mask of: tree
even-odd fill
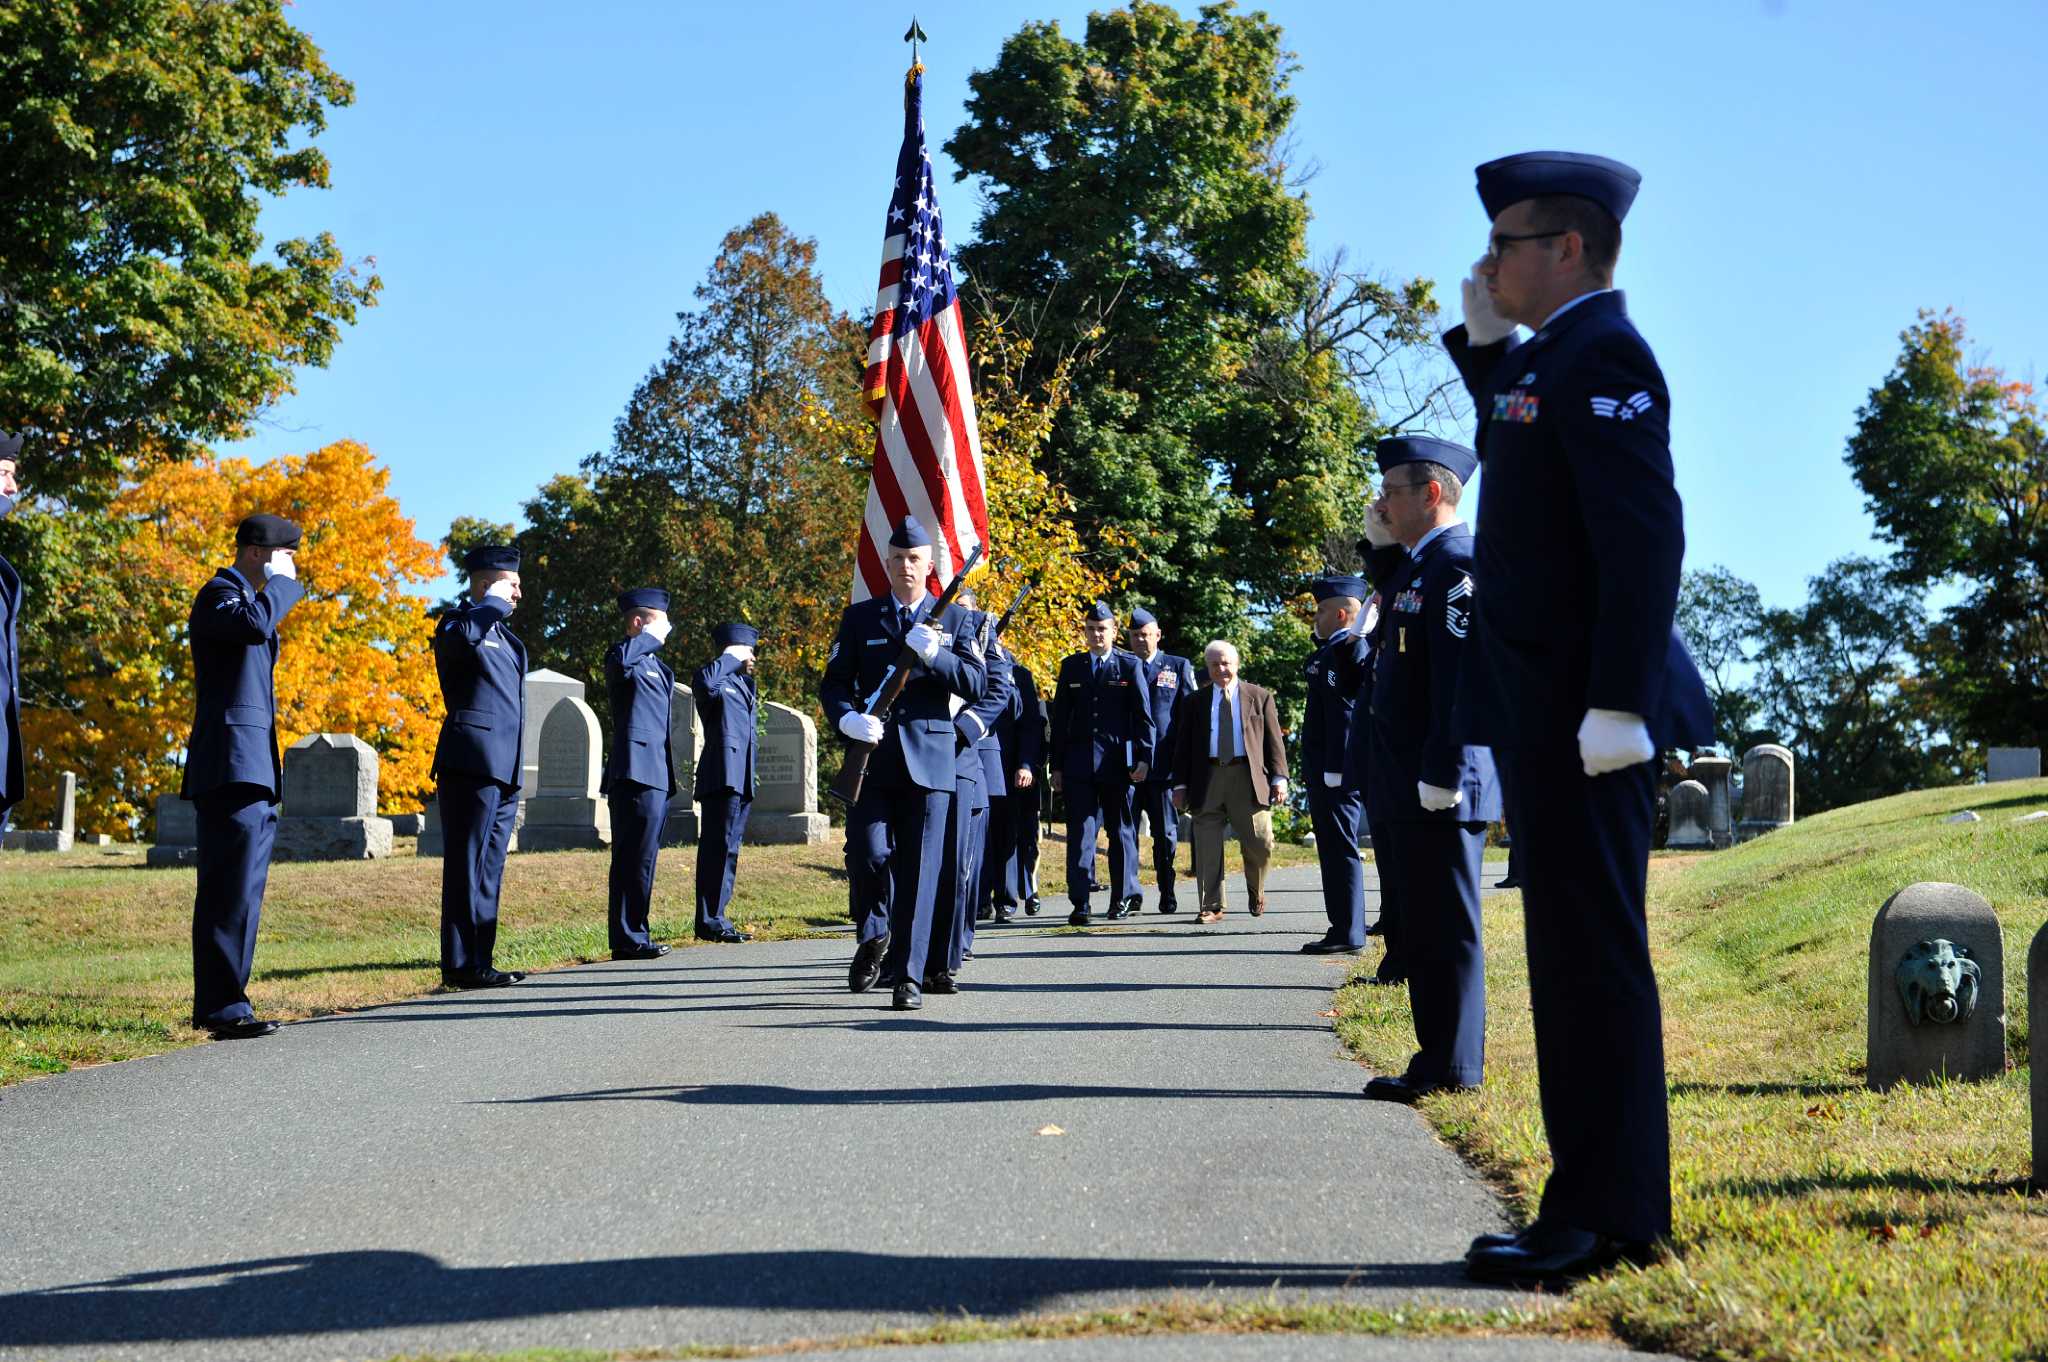
[[[1919,594],[1881,562],[1852,556],[1838,561],[1809,582],[1809,600],[1802,609],[1766,609],[1760,617],[1757,690],[1767,731],[1796,753],[1801,808],[1816,811],[1911,790],[1953,783],[1963,777],[1963,758],[1940,733],[1927,688],[1911,669],[1909,647],[1925,628],[1925,611]]]
[[[1897,547],[1895,573],[1922,588],[1954,581],[1964,593],[1915,644],[1929,671],[1932,694],[1949,728],[1960,738],[1985,746],[2038,743],[2048,731],[2048,463],[2048,435],[2031,386],[2007,381],[1997,369],[1966,361],[1967,331],[1959,315],[1925,312],[1901,336],[1903,352],[1894,368],[1861,409],[1845,455],[1881,533]]]
[[[306,530],[298,558],[305,596],[280,626],[281,649],[275,679],[281,745],[319,731],[353,732],[380,752],[380,805],[413,808],[430,789],[429,769],[443,711],[434,672],[426,602],[406,589],[439,574],[437,547],[420,540],[388,491],[389,474],[359,442],[340,441],[303,456],[282,457],[259,466],[211,456],[163,465],[116,497],[104,519],[107,533],[73,541],[64,578],[49,585],[74,613],[46,667],[63,681],[25,694],[23,725],[32,770],[78,772],[80,828],[125,836],[148,823],[156,795],[177,792],[183,747],[193,715],[188,613],[200,585],[233,559],[234,528],[243,517],[261,510],[288,517]],[[49,816],[54,780],[32,781],[23,822]]]
[[[1163,605],[1169,645],[1191,650],[1218,633],[1246,640],[1323,565],[1325,545],[1356,518],[1369,487],[1368,452],[1387,419],[1353,381],[1370,381],[1372,342],[1415,336],[1434,308],[1426,282],[1364,290],[1341,266],[1319,276],[1306,262],[1307,205],[1287,165],[1291,59],[1273,22],[1214,3],[1187,21],[1167,5],[1141,2],[1090,16],[1084,40],[1069,39],[1055,23],[1028,23],[1006,42],[994,67],[973,74],[967,121],[945,147],[985,194],[975,240],[956,255],[1035,347],[1025,383],[1039,386],[1057,363],[1079,355],[1070,396],[1040,462],[1072,495],[1084,544],[1116,531],[1137,551],[1136,598]]]
[[[281,241],[260,261],[259,196],[328,184],[328,162],[311,140],[324,129],[327,109],[351,103],[352,89],[284,17],[280,0],[39,0],[0,5],[0,266],[0,428],[35,432],[35,487],[44,495],[101,504],[135,461],[188,456],[198,441],[243,436],[255,414],[291,389],[294,366],[326,364],[341,329],[376,298],[380,280],[347,263],[330,234]]]
[[[1759,589],[1723,566],[1687,571],[1682,577],[1676,619],[1713,698],[1716,738],[1736,751],[1751,745],[1752,724],[1759,708],[1758,697],[1743,681],[1749,672],[1762,627],[1763,609]]]

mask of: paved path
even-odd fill
[[[1000,1316],[1188,1294],[1493,1306],[1511,1298],[1464,1282],[1455,1264],[1471,1235],[1501,1226],[1496,1200],[1409,1110],[1360,1100],[1361,1079],[1320,1016],[1348,961],[1300,956],[1295,947],[1324,926],[1312,869],[1280,873],[1264,921],[1236,912],[1215,928],[1149,913],[1134,928],[985,930],[960,997],[930,999],[920,1015],[890,1013],[885,994],[847,994],[843,941],[680,950],[663,960],[554,971],[503,993],[448,995],[288,1027],[271,1041],[210,1045],[0,1091],[0,1357],[374,1359],[405,1351],[771,1342],[922,1322],[938,1311]],[[1337,1356],[1335,1345],[1190,1340],[1129,1357]],[[958,1351],[959,1357],[1079,1357],[1080,1353]]]

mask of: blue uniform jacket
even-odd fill
[[[658,657],[659,643],[645,631],[611,646],[604,659],[604,675],[614,734],[599,791],[608,795],[614,780],[628,780],[673,794],[676,789],[670,737],[673,673]]]
[[[20,665],[18,641],[18,622],[24,594],[21,577],[4,557],[0,557],[0,813],[20,802],[25,796],[25,770],[20,727]]]
[[[1172,783],[1174,773],[1171,769],[1174,750],[1173,735],[1181,703],[1198,685],[1190,660],[1183,657],[1162,652],[1149,659],[1139,659],[1145,697],[1153,720],[1154,736],[1152,748],[1155,759],[1147,775],[1146,783]]]
[[[281,766],[276,732],[273,674],[279,647],[276,625],[304,595],[296,579],[278,575],[257,591],[234,569],[222,569],[200,589],[188,620],[194,663],[195,712],[180,797],[192,799],[230,784],[246,783],[266,788],[275,799],[281,788]]]
[[[1301,741],[1302,781],[1312,788],[1324,787],[1323,774],[1333,772],[1348,778],[1356,768],[1349,756],[1354,710],[1371,672],[1372,646],[1368,637],[1347,626],[1316,647],[1305,661],[1306,695]]]
[[[1375,747],[1369,770],[1381,816],[1400,822],[1483,822],[1501,817],[1498,785],[1490,750],[1463,744],[1452,725],[1462,671],[1480,661],[1467,641],[1474,626],[1474,535],[1461,523],[1443,531],[1389,584],[1396,588],[1383,602],[1384,639],[1375,664],[1371,704]],[[1461,790],[1464,798],[1455,808],[1434,813],[1420,806],[1417,783]]]
[[[1465,668],[1457,722],[1468,741],[1515,747],[1575,746],[1578,727],[1589,707],[1642,714],[1658,747],[1695,747],[1712,739],[1712,703],[1673,621],[1685,542],[1669,447],[1670,396],[1652,352],[1627,317],[1623,294],[1612,290],[1581,301],[1521,345],[1470,346],[1460,325],[1444,341],[1474,399],[1487,500],[1475,558],[1477,578],[1487,586],[1476,607],[1476,664]]]
[[[970,701],[980,700],[986,688],[987,668],[974,634],[961,628],[963,611],[956,605],[935,621],[928,618],[934,599],[926,597],[918,605],[918,614],[941,631],[943,645],[930,663],[913,663],[914,674],[886,716],[882,742],[870,763],[869,774],[887,780],[904,780],[928,790],[952,790],[955,786],[955,758],[958,745],[950,700],[955,696]],[[862,711],[888,678],[901,653],[905,631],[898,629],[894,598],[881,595],[845,607],[820,686],[820,701],[832,730],[844,742],[838,724],[848,712]]]
[[[489,595],[478,601],[465,598],[443,615],[435,633],[434,652],[446,713],[435,754],[432,774],[457,773],[510,786],[519,784],[526,656],[524,645],[503,623],[512,611],[511,603]]]
[[[1009,783],[1001,746],[1000,729],[1006,722],[1013,725],[1021,704],[1013,678],[1014,659],[993,635],[993,618],[984,612],[969,611],[970,627],[978,629],[987,669],[987,685],[983,697],[961,711],[954,720],[963,740],[974,748],[981,768],[979,777],[988,798],[1002,798],[1008,793]]]
[[[1345,752],[1344,783],[1346,787],[1372,793],[1368,775],[1373,744],[1371,701],[1373,674],[1386,631],[1387,604],[1395,592],[1395,577],[1410,565],[1405,547],[1394,544],[1369,551],[1364,572],[1373,589],[1373,600],[1378,603],[1377,613],[1365,635],[1368,655],[1366,675],[1352,710]],[[1373,613],[1372,602],[1368,602],[1368,614]]]
[[[1090,654],[1084,651],[1062,659],[1051,707],[1051,753],[1048,764],[1069,780],[1125,780],[1136,766],[1152,762],[1154,749],[1154,723],[1138,658],[1127,651],[1111,649],[1108,679],[1097,683]]]
[[[704,730],[704,747],[696,770],[695,789],[699,791],[729,791],[750,799],[755,796],[758,738],[757,726],[758,690],[755,681],[740,670],[740,660],[723,653],[694,673],[692,685],[697,711]]]
[[[996,726],[1007,788],[1018,770],[1030,768],[1035,784],[1042,785],[1045,775],[1044,769],[1047,713],[1033,674],[1028,666],[1012,657],[1012,682],[1017,700],[1010,714],[998,719]]]

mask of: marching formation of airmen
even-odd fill
[[[1551,1286],[1648,1253],[1671,1232],[1662,1028],[1644,923],[1657,751],[1711,740],[1706,690],[1673,625],[1684,536],[1669,449],[1669,392],[1612,279],[1637,172],[1598,156],[1539,151],[1477,168],[1491,239],[1462,287],[1464,321],[1443,338],[1476,404],[1476,449],[1428,436],[1392,436],[1376,446],[1382,481],[1359,546],[1365,572],[1319,577],[1298,765],[1317,846],[1327,929],[1306,953],[1359,953],[1375,933],[1385,946],[1373,980],[1408,987],[1417,1048],[1405,1071],[1372,1079],[1366,1097],[1404,1103],[1483,1082],[1485,1013],[1479,878],[1487,825],[1506,814],[1522,893],[1543,1114],[1555,1166],[1532,1227],[1474,1241],[1467,1268],[1482,1281]],[[1273,806],[1288,798],[1288,758],[1271,692],[1240,678],[1237,648],[1214,640],[1202,666],[1160,650],[1160,621],[1134,609],[1127,651],[1110,607],[1096,601],[1047,690],[1002,644],[999,622],[958,591],[934,597],[932,533],[910,516],[895,522],[883,559],[890,591],[844,609],[819,690],[826,721],[868,762],[846,820],[854,993],[884,986],[899,1010],[958,991],[978,923],[1038,913],[1037,845],[1047,785],[1064,798],[1071,924],[1140,913],[1139,819],[1151,827],[1159,913],[1175,913],[1179,817],[1192,822],[1199,921],[1222,918],[1225,826],[1241,842],[1250,912],[1262,914]],[[256,514],[237,527],[235,560],[202,587],[189,615],[196,698],[182,789],[198,815],[193,1023],[224,1039],[270,1034],[246,994],[277,818],[281,777],[272,682],[280,622],[300,599],[297,525]],[[503,988],[523,978],[493,964],[503,870],[518,811],[527,649],[507,626],[521,599],[518,549],[487,545],[466,555],[467,593],[439,619],[433,650],[447,712],[433,763],[443,835],[441,977],[452,989]],[[648,928],[658,849],[677,777],[669,736],[668,593],[645,587],[619,595],[620,638],[603,660],[615,732],[602,783],[614,826],[607,919],[614,959],[664,955]],[[691,678],[704,726],[694,932],[704,942],[745,941],[728,913],[755,783],[757,629],[735,621],[713,631],[714,657]],[[16,629],[22,581],[0,558],[0,818],[23,792]],[[20,439],[0,438],[0,517],[19,496]],[[1459,506],[1482,462],[1489,475],[1485,524],[1475,533]],[[1383,901],[1369,927],[1360,844],[1369,830]],[[1097,839],[1108,840],[1108,884],[1095,881]]]

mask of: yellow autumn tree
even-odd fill
[[[405,589],[440,575],[439,549],[419,537],[388,490],[389,474],[359,442],[341,441],[302,456],[285,456],[261,465],[210,456],[162,465],[118,495],[109,512],[115,534],[67,567],[77,581],[53,584],[79,601],[78,627],[63,640],[65,687],[60,703],[24,709],[24,737],[35,769],[80,773],[79,828],[122,836],[143,831],[157,795],[176,791],[193,708],[187,615],[200,585],[233,559],[234,526],[246,515],[264,511],[288,517],[306,531],[297,559],[306,595],[282,624],[276,682],[281,746],[314,732],[352,732],[380,752],[380,806],[413,808],[430,789],[429,766],[443,711],[432,661],[429,602]],[[36,823],[53,781],[32,781],[38,788],[21,823]]]

